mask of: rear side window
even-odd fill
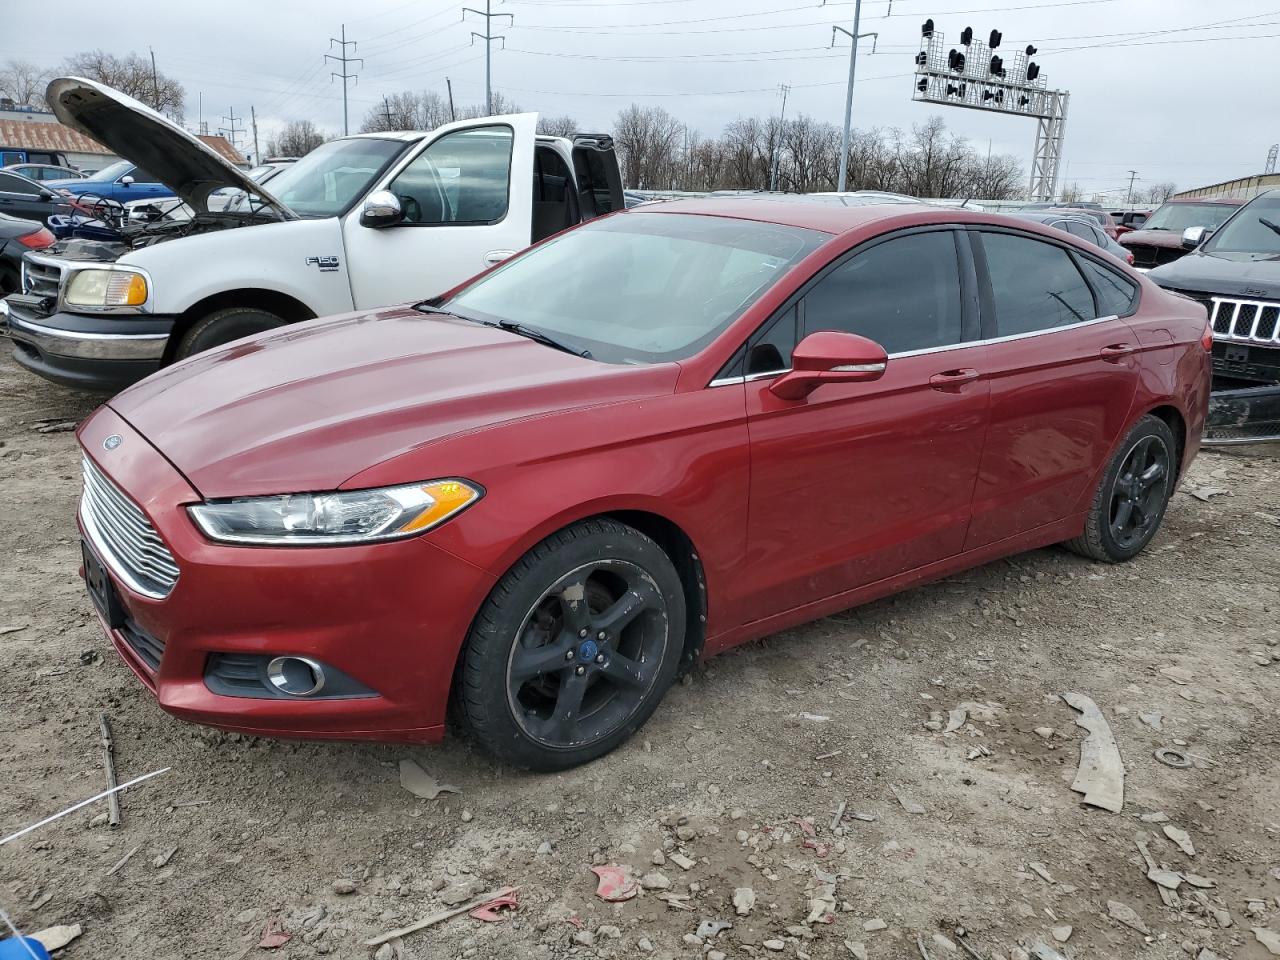
[[[0,191],[30,196],[36,196],[39,192],[38,188],[32,183],[17,176],[0,172]]]
[[[1064,221],[1059,224],[1054,224],[1066,230],[1069,233],[1079,238],[1084,239],[1090,242],[1095,242],[1095,237],[1089,226],[1083,223],[1076,221]]]
[[[1010,336],[1057,328],[1094,319],[1096,312],[1091,290],[1065,248],[1018,235],[983,232],[981,238],[987,264],[998,337]]]
[[[962,300],[957,249],[952,231],[935,231],[898,237],[878,244],[842,263],[819,281],[803,299],[804,333],[827,330],[855,333],[879,343],[891,354],[956,344],[962,341]]]
[[[1132,312],[1137,300],[1138,290],[1137,286],[1114,270],[1109,269],[1083,256],[1080,261],[1084,272],[1093,286],[1098,302],[1098,313],[1103,316],[1125,316]]]

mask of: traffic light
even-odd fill
[[[989,47],[992,51],[999,47],[1002,39],[1002,35],[1000,31],[992,29],[989,38]]]
[[[915,63],[919,66],[924,66],[927,62],[927,56],[926,52],[922,51],[915,56]]]
[[[1033,82],[1038,78],[1040,71],[1039,65],[1033,62],[1028,64],[1026,76],[1028,82]]]
[[[983,101],[989,101],[993,100],[998,104],[1002,104],[1004,96],[1004,91],[1002,90],[993,91],[989,89],[984,91],[983,96]]]
[[[968,46],[972,43],[973,35],[973,30],[969,27],[965,27],[961,34],[961,41],[963,45]]]
[[[1005,74],[1002,58],[998,56],[992,56],[989,67],[991,75],[1004,78]]]
[[[928,80],[924,78],[921,78],[916,85],[917,89],[922,93],[926,92],[928,85]]]
[[[923,23],[921,28],[922,32],[922,37],[927,38],[931,37],[933,35],[935,27],[933,19],[929,18]]]
[[[958,85],[947,84],[946,89],[947,96],[958,96],[962,98],[965,96],[966,88],[966,84],[962,83]]]
[[[1038,49],[1032,45],[1028,45],[1025,50],[1026,55],[1028,58],[1035,55]]]
[[[956,72],[963,72],[965,65],[965,55],[954,48],[950,50],[948,57],[948,64],[950,69]]]
[[[1018,105],[1021,107],[1025,107],[1029,104],[1029,99],[1026,95],[1021,95],[1018,100]]]

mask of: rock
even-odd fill
[[[581,930],[575,933],[572,938],[572,943],[583,946],[593,946],[595,937],[591,931]]]
[[[745,830],[737,830],[735,837],[738,842],[744,844],[748,842],[750,838],[750,834]]]
[[[1139,819],[1144,822],[1151,823],[1163,823],[1169,820],[1168,816],[1162,812],[1157,811],[1141,815]]]
[[[678,838],[682,841],[687,842],[691,841],[697,837],[697,833],[695,829],[688,825],[680,825],[675,831]]]
[[[406,790],[421,799],[434,800],[442,793],[461,793],[458,787],[440,781],[424,770],[412,759],[404,759],[398,762],[401,786]]]
[[[886,929],[888,925],[882,918],[874,918],[863,923],[863,928],[865,932],[874,932]]]
[[[868,960],[868,955],[866,947],[862,942],[845,940],[844,945],[850,954],[857,960]]]
[[[1060,925],[1052,928],[1051,932],[1055,940],[1060,943],[1066,943],[1070,938],[1073,932],[1073,927],[1070,925]]]
[[[536,853],[543,856],[550,855],[553,850],[553,844],[548,840],[541,843],[537,849]]]
[[[40,942],[48,952],[52,953],[63,948],[82,934],[82,929],[80,923],[69,925],[61,925],[50,927],[30,935],[34,939]]]
[[[703,943],[703,939],[694,934],[687,933],[682,936],[683,942],[691,946],[701,946]]]
[[[383,943],[374,954],[374,960],[395,960],[396,955],[394,949],[390,943]]]
[[[665,865],[667,859],[662,850],[658,849],[653,851],[651,857],[651,861],[653,864],[658,866]]]
[[[890,789],[902,807],[904,811],[909,814],[916,815],[925,814],[925,807],[913,800],[901,794],[896,786],[890,784]]]
[[[1170,666],[1159,669],[1160,673],[1177,684],[1184,685],[1189,684],[1195,679],[1195,675],[1190,671],[1184,668],[1176,666]]]
[[[1196,960],[1220,960],[1217,954],[1206,948],[1201,950],[1196,956]],[[1194,946],[1191,947],[1194,951]]]
[[[651,953],[655,950],[653,943],[646,937],[642,937],[637,942],[637,949],[644,953]]]
[[[447,906],[457,906],[469,900],[483,892],[484,886],[480,881],[473,878],[464,882],[456,884],[443,890],[440,894],[441,901]]]
[[[1147,878],[1159,886],[1169,890],[1176,890],[1183,881],[1182,875],[1176,872],[1157,868],[1148,871]]]
[[[727,960],[727,954],[718,950],[710,950],[706,956],[706,960]]]
[[[670,888],[671,884],[669,879],[665,875],[658,871],[654,871],[643,876],[641,880],[641,885],[644,889],[655,890],[664,890]]]
[[[1051,884],[1055,882],[1053,878],[1049,873],[1044,864],[1036,862],[1029,862],[1028,868],[1046,882]]]
[[[1280,935],[1270,929],[1259,927],[1255,927],[1251,929],[1257,942],[1263,946],[1272,956],[1280,956]]]
[[[1115,920],[1140,932],[1145,935],[1149,935],[1150,930],[1134,910],[1122,903],[1110,899],[1107,903],[1109,915]]]
[[[1054,728],[1047,726],[1041,726],[1034,729],[1035,734],[1041,738],[1047,740],[1053,737],[1054,732]]]
[[[696,864],[695,860],[678,852],[673,852],[669,859],[683,870],[688,870],[693,868]]]
[[[620,939],[622,935],[621,929],[615,925],[599,925],[595,932],[596,936],[605,939]]]
[[[753,908],[756,902],[756,895],[754,890],[749,887],[740,887],[735,889],[732,900],[737,915],[742,916],[747,916]]]
[[[1138,715],[1140,720],[1148,726],[1157,731],[1162,731],[1163,727],[1162,722],[1163,718],[1161,714],[1157,712],[1140,712]]]
[[[782,952],[785,948],[785,942],[779,939],[767,939],[762,942],[762,946],[767,950],[775,952]]]
[[[932,938],[933,943],[940,949],[945,952],[952,953],[956,953],[958,949],[957,945],[951,940],[945,936],[939,933],[935,933]]]
[[[107,824],[109,820],[109,816],[106,812],[95,815],[89,822],[89,826],[92,828],[103,826]]]
[[[355,883],[348,879],[337,879],[332,884],[332,889],[335,894],[342,895],[349,895],[355,893],[357,888]]]
[[[473,813],[468,809],[463,809],[460,814],[460,818],[463,823],[470,823],[473,819]]]
[[[1185,831],[1171,825],[1166,825],[1163,829],[1164,834],[1181,849],[1183,853],[1190,857],[1195,857],[1196,851],[1189,834]]]

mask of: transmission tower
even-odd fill
[[[1268,151],[1267,159],[1264,171],[1264,176],[1276,173],[1277,160],[1277,156],[1280,151],[1280,144],[1273,144]]]
[[[334,61],[341,64],[341,73],[331,71],[331,83],[334,78],[342,79],[343,95],[343,130],[344,136],[349,133],[348,112],[348,80],[358,80],[358,74],[348,73],[348,65],[352,63],[359,63],[363,68],[363,58],[347,57],[347,46],[357,50],[356,41],[346,41],[345,36],[345,23],[341,28],[340,38],[330,38],[331,50],[335,44],[339,45],[341,55],[325,54],[325,59]]]
[[[491,0],[485,0],[485,7],[483,11],[468,7],[463,7],[463,18],[465,22],[467,12],[473,13],[485,19],[485,28],[483,33],[472,31],[471,36],[471,41],[473,45],[477,38],[485,40],[486,50],[485,54],[486,66],[485,95],[486,109],[486,114],[492,114],[491,65],[491,44],[493,40],[501,40],[505,50],[505,36],[492,34],[492,20],[496,18],[507,17],[511,26],[515,22],[512,14],[506,13],[492,14],[491,9]]]

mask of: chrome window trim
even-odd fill
[[[1120,319],[1118,315],[1113,314],[1068,325],[979,340],[967,341],[934,347],[888,354],[888,360],[949,352],[980,346],[992,345],[1055,334]],[[792,371],[788,369],[735,377],[721,378],[710,382],[707,387],[715,387],[740,384],[767,378],[774,378]]]

